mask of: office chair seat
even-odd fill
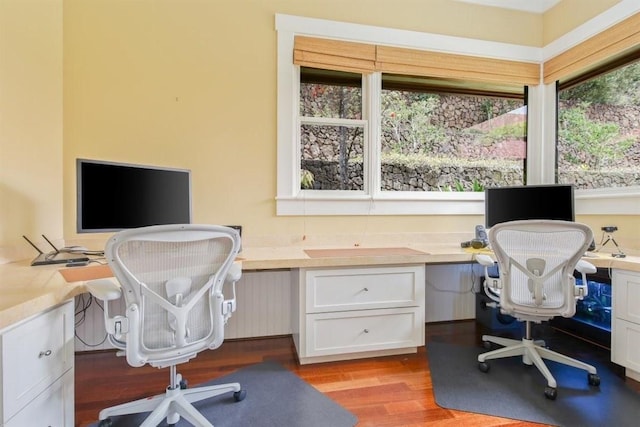
[[[525,334],[521,341],[487,335],[481,336],[486,347],[493,343],[503,347],[480,354],[477,359],[479,368],[482,372],[489,372],[488,360],[516,356],[520,356],[525,365],[535,365],[547,381],[544,393],[547,398],[553,400],[557,398],[557,382],[542,359],[550,360],[586,371],[589,385],[599,386],[600,379],[594,366],[553,351],[545,347],[544,341],[534,341],[531,332],[532,324],[546,321],[556,316],[571,317],[575,314],[576,300],[584,298],[588,292],[586,274],[597,271],[593,265],[581,259],[592,239],[592,232],[586,225],[564,221],[529,220],[507,222],[495,225],[489,231],[489,242],[497,260],[499,271],[499,278],[489,277],[489,268],[494,266],[494,260],[485,254],[475,257],[485,270],[484,292],[494,301],[494,307],[499,307],[502,313],[510,315],[525,323]],[[576,285],[573,273],[575,269],[582,274],[582,285]]]
[[[211,423],[194,407],[193,403],[231,392],[235,401],[242,401],[247,394],[238,382],[204,387],[186,388],[186,382],[177,371],[177,365],[188,362],[201,351],[218,348],[223,342],[225,324],[236,308],[235,283],[241,276],[241,267],[234,263],[240,247],[240,236],[235,229],[220,226],[187,224],[144,227],[123,231],[113,236],[106,245],[105,256],[117,280],[99,280],[86,283],[93,296],[103,301],[105,322],[110,342],[125,355],[129,366],[138,367],[147,364],[160,368],[169,367],[169,384],[164,393],[104,409],[99,413],[100,427],[111,426],[111,416],[151,412],[140,426],[147,427],[156,426],[164,420],[169,424],[175,424],[182,418],[199,427],[212,427]],[[126,312],[111,316],[108,302],[123,297]],[[226,281],[232,289],[232,297],[226,300],[223,292]]]

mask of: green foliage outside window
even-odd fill
[[[484,144],[488,144],[509,139],[522,139],[525,134],[526,130],[526,124],[523,120],[523,122],[496,127],[483,134],[481,139]]]
[[[301,169],[301,178],[300,176],[301,184],[301,188],[304,189],[311,189],[313,188],[314,180],[314,176],[312,172],[303,169],[302,171]]]
[[[391,140],[386,143],[388,151],[397,153],[418,152],[429,153],[433,145],[445,139],[445,133],[442,127],[433,125],[431,118],[434,113],[440,106],[439,97],[422,93],[412,94],[414,99],[409,99],[400,92],[396,91],[384,91],[382,98],[382,129],[390,133]]]
[[[560,100],[580,100],[592,104],[623,105],[640,105],[640,61],[611,72],[562,91],[560,95]]]
[[[578,150],[570,151],[565,154],[565,160],[572,164],[578,164],[585,168],[599,168],[623,156],[625,151],[636,142],[630,138],[621,138],[619,130],[619,126],[613,123],[600,123],[589,119],[586,114],[589,104],[585,102],[571,108],[561,109],[559,113],[558,139],[568,146],[575,146]]]

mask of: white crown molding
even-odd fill
[[[636,0],[624,0],[573,30],[541,48],[437,34],[389,28],[281,14],[275,14],[275,30],[321,37],[348,40],[359,42],[429,50],[500,59],[542,63],[616,24],[640,11],[640,2]]]
[[[275,21],[275,30],[297,34],[376,44],[419,49],[458,54],[527,62],[540,63],[542,59],[540,48],[506,43],[488,41],[468,38],[366,25],[281,14],[276,14]]]
[[[555,6],[561,0],[538,0],[534,1],[530,0],[456,0],[456,1],[476,4],[485,6],[496,7],[534,13],[541,14]]]

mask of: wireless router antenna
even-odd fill
[[[50,246],[54,249],[56,254],[60,252],[56,246],[54,246],[52,242],[43,234],[42,235],[42,236]]]
[[[44,255],[44,253],[31,241],[24,235],[22,237],[34,248],[37,250],[40,255]]]

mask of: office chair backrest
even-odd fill
[[[556,315],[571,317],[575,312],[576,301],[574,271],[576,265],[587,249],[592,239],[592,233],[589,227],[583,224],[564,221],[529,220],[500,223],[491,228],[489,235],[489,241],[498,261],[502,286],[500,294],[500,307],[504,312],[533,316],[550,318]]]
[[[105,254],[110,265],[123,290],[126,307],[126,325],[121,325],[126,331],[126,354],[128,363],[133,366],[141,366],[148,363],[154,366],[162,367],[185,362],[204,349],[219,347],[224,339],[224,327],[222,287],[226,276],[240,248],[240,238],[238,232],[228,227],[208,225],[162,225],[126,230],[116,234],[107,242]]]

